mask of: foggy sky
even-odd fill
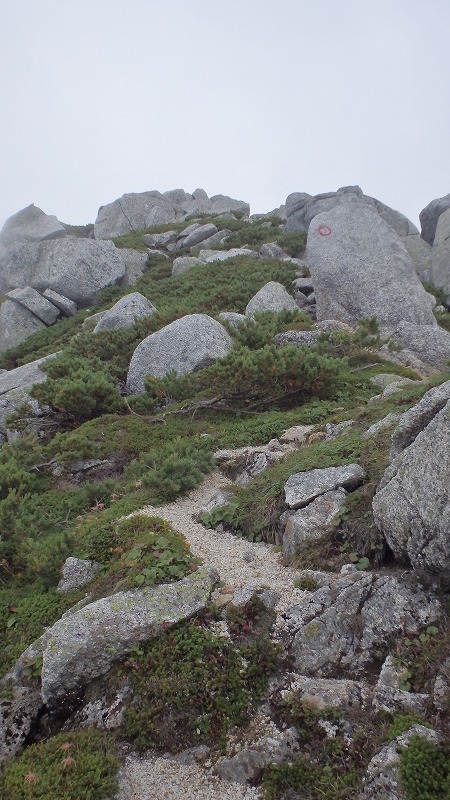
[[[209,195],[221,193],[251,202],[251,213],[266,212],[280,205],[291,191],[304,191],[314,194],[353,184],[409,216],[416,224],[419,211],[432,199],[450,192],[450,68],[449,64],[450,2],[444,0],[318,0],[0,0],[0,91],[2,122],[0,129],[0,229],[5,219],[31,202],[65,222],[81,224],[94,221],[99,207],[130,191],[204,188]]]

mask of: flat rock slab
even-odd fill
[[[177,245],[176,246],[190,248],[209,238],[218,232],[217,228],[212,222],[198,227],[186,236],[183,236],[183,231]]]
[[[298,509],[305,506],[317,497],[340,487],[350,490],[354,489],[364,481],[365,471],[358,464],[349,464],[344,466],[316,469],[291,475],[284,486],[286,504],[292,509]]]
[[[388,331],[394,330],[399,323],[405,320],[421,325],[434,325],[435,322],[427,295],[416,273],[414,265],[401,239],[389,224],[385,222],[375,208],[363,202],[345,203],[313,218],[308,232],[307,257],[315,290],[318,320],[337,319],[351,324],[364,317],[376,316],[382,328]]]
[[[129,394],[145,392],[145,378],[149,373],[160,379],[173,370],[178,374],[190,373],[211,365],[218,358],[226,356],[232,348],[233,342],[229,334],[221,324],[205,314],[192,314],[178,319],[143,340],[135,350],[131,360],[128,374],[127,387]]]
[[[22,289],[15,289],[7,293],[7,297],[19,304],[36,316],[40,320],[47,325],[52,325],[59,317],[59,310],[50,300],[45,298],[41,294],[31,287],[26,287]]]
[[[299,675],[291,674],[289,688],[282,691],[282,698],[292,696],[293,692],[301,694],[302,701],[312,704],[320,709],[325,708],[334,708],[355,709],[367,706],[372,696],[372,690],[369,685],[361,681],[355,681],[347,679],[337,679],[315,678]]]
[[[43,652],[42,685],[42,699],[47,703],[56,701],[73,688],[84,685],[94,678],[106,673],[113,662],[123,657],[138,643],[162,634],[166,629],[191,616],[203,608],[208,601],[217,576],[215,572],[202,567],[181,581],[152,588],[134,590],[123,592],[100,599],[61,619],[48,632],[47,642]]]
[[[74,316],[77,311],[77,305],[73,301],[66,297],[50,289],[46,289],[43,293],[43,297],[50,301],[53,305],[57,307],[64,316],[70,317]]]
[[[206,249],[200,250],[198,256],[200,260],[206,263],[221,261],[225,261],[240,256],[245,256],[255,258],[259,258],[259,254],[257,252],[247,248],[234,248],[227,251]]]
[[[137,320],[151,316],[157,312],[156,307],[140,293],[136,292],[124,296],[116,303],[106,313],[98,322],[93,331],[95,333],[106,330],[116,330],[133,326]]]
[[[46,325],[31,312],[11,299],[7,299],[0,305],[0,352],[4,352],[19,345],[33,334],[45,329]]]
[[[278,312],[286,310],[295,312],[299,310],[299,307],[292,296],[290,295],[282,284],[272,281],[270,281],[261,288],[251,299],[247,305],[245,310],[245,314],[250,317],[254,317],[256,313],[265,311]]]
[[[352,677],[364,674],[373,662],[382,656],[390,642],[401,636],[420,632],[424,626],[437,620],[442,612],[439,601],[431,594],[424,591],[411,582],[410,586],[396,578],[374,573],[355,571],[340,577],[330,585],[317,590],[288,612],[287,623],[293,635],[291,653],[295,669],[303,675],[331,678],[336,675],[337,668]]]
[[[0,396],[12,390],[25,387],[29,387],[36,383],[42,382],[46,380],[47,374],[39,368],[47,359],[55,356],[57,354],[52,354],[14,369],[3,372],[0,376]]]

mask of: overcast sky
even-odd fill
[[[81,224],[94,221],[99,207],[130,191],[204,188],[209,195],[221,193],[251,202],[252,213],[268,211],[280,205],[291,191],[305,191],[314,194],[354,184],[416,221],[420,210],[432,199],[450,192],[450,0],[283,0],[0,0],[0,188],[0,227],[9,216],[32,202],[65,222]]]

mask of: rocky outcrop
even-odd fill
[[[7,297],[20,305],[31,313],[46,325],[52,325],[59,316],[59,309],[48,300],[41,295],[33,288],[28,286],[22,289],[16,289],[7,293]]]
[[[344,504],[347,493],[343,488],[332,491],[326,492],[315,499],[304,508],[298,510],[288,518],[282,538],[282,551],[284,559],[290,559],[307,545],[325,539],[332,532],[336,518]]]
[[[340,487],[350,490],[361,484],[365,476],[364,470],[356,463],[343,466],[318,469],[292,474],[287,481],[284,488],[286,504],[292,509],[298,509],[307,505],[316,498]]]
[[[157,312],[155,306],[140,293],[136,292],[124,296],[112,306],[98,322],[95,327],[93,332],[96,333],[106,330],[116,330],[133,326],[137,320],[151,316]]]
[[[382,330],[390,332],[405,321],[428,326],[436,325],[428,299],[410,258],[400,238],[390,226],[381,218],[376,209],[363,202],[345,203],[315,217],[308,232],[307,256],[315,291],[317,316],[318,320],[337,319],[351,324],[364,317],[376,316]]]
[[[20,344],[33,334],[46,328],[45,324],[26,308],[12,300],[7,298],[0,306],[0,352],[3,352]]]
[[[179,374],[197,371],[213,363],[215,359],[226,356],[233,346],[232,339],[222,325],[205,314],[191,314],[176,320],[142,341],[135,350],[129,368],[127,384],[129,394],[135,394],[145,391],[145,376],[151,374],[159,378],[163,377],[172,370]]]
[[[441,288],[448,294],[450,294],[450,207],[438,218],[433,248],[431,252],[431,261],[430,270],[432,283]]]
[[[437,325],[421,325],[408,321],[401,321],[392,333],[392,340],[396,343],[402,346],[424,362],[431,365],[438,370],[444,370],[450,360],[450,333]]]
[[[420,212],[419,217],[421,225],[421,236],[429,245],[433,246],[434,243],[436,230],[440,216],[450,208],[450,194],[449,194],[441,198],[434,199]]]
[[[32,203],[31,205],[21,210],[7,220],[4,225],[0,233],[0,245],[5,248],[17,242],[37,242],[52,239],[62,238],[67,235],[66,228],[57,220],[56,216],[46,214]]]
[[[414,568],[448,580],[450,574],[450,399],[405,449],[399,453],[385,473],[373,501],[374,520],[384,535],[389,546],[396,557],[410,562]],[[411,436],[420,418],[410,415],[410,426],[404,424],[395,444],[397,449],[402,439],[405,444]],[[426,402],[422,407],[422,418],[426,419]],[[435,399],[432,407],[439,408],[440,400]]]
[[[243,201],[235,200],[226,196],[218,195],[209,198],[203,190],[196,190],[192,195],[180,189],[161,193],[157,191],[150,191],[142,193],[130,193],[100,208],[94,227],[95,239],[105,239],[119,236],[134,230],[140,230],[157,225],[171,223],[196,214],[208,214],[212,215],[236,211],[245,215],[249,216],[249,205]]]

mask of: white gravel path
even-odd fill
[[[273,552],[272,546],[262,543],[252,543],[226,532],[222,533],[205,527],[193,520],[218,489],[230,483],[218,472],[214,472],[205,479],[202,484],[187,496],[169,504],[157,507],[147,506],[139,512],[161,517],[170,523],[173,527],[184,535],[190,546],[191,552],[206,564],[215,567],[219,574],[222,582],[232,591],[245,586],[251,586],[269,588],[281,594],[275,610],[280,614],[297,603],[304,596],[304,592],[294,587],[293,582],[298,576],[298,571],[282,565],[280,554]]]

